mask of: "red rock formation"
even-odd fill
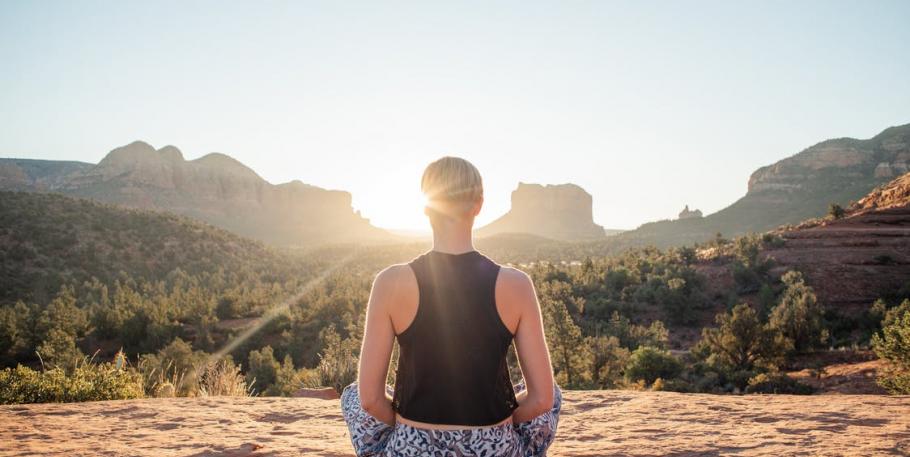
[[[575,184],[547,185],[520,183],[511,196],[512,204],[509,212],[487,225],[476,230],[476,236],[488,236],[500,233],[526,233],[559,240],[593,239],[605,237],[604,228],[594,223],[592,215],[592,196]]]
[[[278,185],[270,184],[245,165],[225,154],[212,153],[188,162],[177,147],[166,146],[158,150],[146,143],[138,141],[113,150],[98,165],[84,164],[69,167],[70,173],[43,171],[37,164],[27,168],[18,162],[29,164],[36,161],[0,162],[0,188],[19,190],[45,190],[138,208],[163,210],[198,219],[242,235],[277,245],[307,245],[319,242],[385,240],[394,238],[389,233],[372,225],[352,209],[350,193],[344,191],[323,189],[296,181]],[[60,162],[48,162],[47,170],[64,170]]]
[[[854,311],[866,309],[876,299],[910,285],[910,174],[906,174],[888,184],[877,189],[848,210],[846,217],[836,220],[828,220],[815,224],[809,223],[795,229],[776,232],[785,240],[782,246],[764,251],[766,257],[774,260],[777,274],[793,268],[806,274],[808,282],[826,305]]]

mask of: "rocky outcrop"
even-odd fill
[[[766,251],[762,254],[773,261],[778,274],[793,268],[803,272],[823,304],[858,316],[877,299],[896,292],[910,284],[910,173],[905,175],[877,189],[851,207],[844,218],[804,224],[794,229],[782,230],[777,232],[785,242]]]
[[[509,212],[487,225],[476,230],[476,236],[488,236],[501,233],[526,233],[559,240],[572,240],[601,238],[605,236],[604,228],[593,222],[592,209],[592,196],[580,187],[574,184],[547,185],[520,183],[511,195],[511,208]]]
[[[704,217],[700,209],[690,210],[687,204],[682,211],[678,214],[678,219],[686,219],[699,218]]]
[[[882,210],[897,207],[905,207],[910,206],[910,173],[906,173],[887,184],[879,187],[874,190],[868,195],[857,202],[849,208],[850,214],[853,215],[873,210]]]
[[[99,164],[77,167],[65,176],[47,184],[43,189],[125,206],[168,211],[198,219],[243,235],[276,245],[297,246],[326,242],[372,241],[392,239],[390,234],[369,224],[368,220],[352,209],[349,192],[323,189],[296,181],[278,185],[270,184],[245,165],[225,154],[212,153],[194,160],[185,160],[180,150],[172,145],[157,150],[147,143],[138,141],[113,150]]]
[[[811,187],[813,181],[818,179],[835,180],[873,180],[881,178],[891,178],[907,172],[910,158],[910,125],[888,128],[875,137],[868,140],[859,140],[848,138],[828,140],[812,146],[793,156],[758,170],[750,177],[748,190],[750,194],[772,191],[797,191]]]

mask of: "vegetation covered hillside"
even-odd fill
[[[240,282],[254,278],[276,281],[285,281],[300,273],[300,266],[287,256],[261,244],[199,222],[167,213],[128,209],[52,194],[13,192],[0,192],[0,273],[4,286],[0,291],[0,304],[10,304],[20,300],[46,303],[65,284],[81,284],[94,278],[107,285],[119,279],[160,281],[177,272],[191,276],[223,274],[225,281]]]
[[[93,394],[59,389],[64,378],[76,387],[87,385],[80,380],[119,376],[123,359],[133,366],[127,379],[116,378],[125,396],[191,395],[209,392],[214,378],[230,392],[288,395],[303,387],[331,386],[339,389],[354,379],[366,304],[374,275],[389,264],[407,261],[430,247],[423,243],[377,246],[333,245],[281,253],[220,230],[176,216],[114,207],[55,195],[4,193],[2,201],[3,284],[10,284],[0,307],[0,362],[9,366],[26,365],[0,374],[0,401],[19,402],[95,398]],[[801,271],[805,265],[780,256],[792,241],[787,233],[765,233],[671,249],[641,248],[610,255],[597,254],[597,243],[540,242],[541,238],[500,236],[478,240],[478,249],[500,263],[515,263],[532,276],[537,289],[557,380],[566,388],[626,387],[708,392],[808,392],[812,389],[783,373],[812,368],[832,348],[869,348],[873,343],[884,359],[902,351],[899,326],[910,287],[868,291],[870,297],[884,298],[842,313],[814,289],[814,276]],[[98,371],[73,362],[95,351],[115,364]],[[901,392],[908,368],[898,368],[889,388]],[[509,357],[513,380],[520,377],[514,351]],[[887,326],[885,336],[873,338],[883,321]],[[28,369],[42,363],[51,370],[40,373]],[[890,269],[899,280],[905,269]],[[522,248],[528,244],[539,246],[537,252]],[[545,255],[571,260],[547,261]]]

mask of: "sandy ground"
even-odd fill
[[[551,447],[550,456],[830,456],[875,456],[910,455],[910,396],[845,395],[789,396],[721,396],[657,392],[604,391],[565,391],[565,400],[556,443]],[[57,456],[289,456],[293,455],[352,456],[347,430],[342,421],[338,400],[291,398],[224,398],[166,399],[7,406],[0,407],[0,456],[52,455]]]

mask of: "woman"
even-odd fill
[[[482,180],[476,168],[464,159],[446,156],[427,166],[420,185],[428,200],[425,209],[433,230],[433,248],[404,264],[395,264],[381,271],[374,280],[367,308],[357,381],[342,391],[342,408],[357,456],[471,456],[544,456],[555,435],[561,404],[561,391],[554,381],[536,292],[530,277],[519,270],[497,264],[473,248],[472,225],[483,204]],[[506,357],[513,339],[526,386],[511,384]],[[398,339],[400,350],[394,389],[385,385],[394,339]]]

